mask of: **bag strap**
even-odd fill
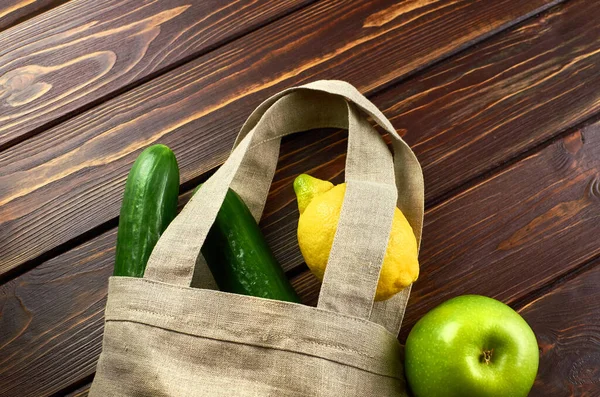
[[[395,205],[402,209],[420,242],[423,212],[423,182],[421,169],[415,156],[378,109],[349,84],[338,81],[321,81],[286,90],[268,99],[254,111],[242,128],[230,157],[194,196],[163,234],[150,257],[144,277],[172,284],[190,285],[192,277],[203,286],[214,286],[214,282],[200,253],[200,249],[230,186],[242,197],[257,221],[261,216],[277,162],[281,137],[295,132],[324,127],[348,128],[349,132],[346,168],[346,193],[319,300],[319,307],[358,317],[370,319],[383,325],[391,332],[398,333],[408,294],[408,288],[389,301],[373,303],[374,296],[381,266],[387,245]],[[391,134],[395,155],[394,159],[379,135],[360,113],[360,108]]]

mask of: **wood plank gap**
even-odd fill
[[[12,11],[0,18],[0,32],[7,30],[34,17],[46,12],[58,6],[66,3],[71,0],[37,0],[32,4],[28,4],[23,7],[26,8],[31,8],[32,12],[27,12],[23,15],[15,18],[12,14],[16,11],[18,12],[19,10]]]
[[[0,285],[8,282],[18,277],[36,267],[42,263],[76,248],[81,245],[105,233],[114,228],[118,228],[119,217],[111,219],[68,241],[55,247],[32,259],[27,261],[21,266],[14,268],[3,274],[0,274]],[[184,183],[180,187],[180,210],[188,200],[192,190],[205,181],[219,168],[215,168],[203,174]]]
[[[599,121],[600,121],[600,111],[593,114],[586,119],[574,125],[563,129],[550,136],[546,139],[518,153],[495,165],[491,168],[467,180],[459,185],[431,198],[430,200],[426,200],[425,207],[425,211],[430,210],[442,204],[449,199],[494,176],[502,172],[518,162],[542,150],[556,142],[561,140],[576,131],[584,128]]]
[[[367,97],[378,94],[402,84],[411,79],[432,69],[450,59],[456,57],[472,48],[472,47],[491,39],[495,36],[520,24],[524,24],[531,19],[535,19],[549,10],[555,7],[573,0],[556,0],[536,9],[490,31],[464,44],[432,61],[414,69],[399,78],[388,82],[378,87],[374,90],[368,93]]]
[[[157,70],[141,78],[123,86],[69,112],[59,117],[41,125],[24,134],[18,136],[0,144],[0,152],[10,148],[22,142],[62,123],[70,119],[95,108],[103,103],[119,96],[129,91],[145,84],[154,79],[172,71],[198,58],[208,54],[245,36],[263,28],[277,21],[303,9],[322,0],[313,0],[304,4],[300,4],[287,10],[279,15],[269,18],[253,27],[250,27],[235,34],[230,37],[225,38],[199,51],[193,53],[175,62]]]
[[[99,225],[78,236],[67,241],[47,251],[36,257],[24,262],[22,265],[11,269],[3,274],[0,274],[0,286],[24,274],[38,266],[40,264],[76,248],[118,226],[118,217],[117,217]]]
[[[91,375],[84,377],[65,388],[51,395],[51,397],[73,396],[73,397],[85,395],[89,392],[89,388],[93,380],[95,373]]]
[[[541,287],[530,292],[517,299],[509,304],[515,311],[520,311],[533,302],[542,297],[566,283],[592,270],[598,266],[600,266],[600,255],[597,255],[588,260],[558,276]]]
[[[293,268],[286,271],[285,273],[288,279],[291,279],[298,276],[307,271],[309,271],[309,269],[305,262],[301,262],[303,263]]]

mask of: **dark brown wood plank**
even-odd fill
[[[0,149],[13,141],[22,140],[36,131],[40,127],[80,108],[86,107],[124,87],[145,79],[170,66],[181,62],[252,30],[315,0],[256,1],[248,0],[215,0],[196,2],[181,0],[142,2],[135,0],[75,0],[17,26],[13,29],[0,34]]]
[[[250,112],[267,96],[285,87],[317,79],[334,77],[347,80],[367,94],[496,31],[506,25],[557,2],[548,0],[506,0],[489,3],[444,0],[400,6],[393,0],[370,1],[359,4],[336,0],[317,3],[166,74],[14,147],[0,154],[0,247],[4,253],[0,266],[0,275],[117,216],[126,174],[139,151],[151,143],[162,142],[173,148],[181,166],[182,182],[186,182],[219,165],[225,158],[233,142],[236,132]]]
[[[598,239],[600,232],[600,123],[576,132],[515,164],[426,212],[422,247],[420,257],[421,275],[413,287],[400,340],[405,340],[408,331],[417,320],[430,309],[453,296],[465,294],[478,294],[487,295],[511,303],[600,254]],[[319,282],[307,271],[295,277],[294,282],[307,304],[316,304]]]
[[[600,389],[600,304],[600,266],[597,265],[590,270],[569,281],[527,305],[520,312],[534,330],[540,346],[540,365],[536,382],[530,394],[531,397],[540,396],[598,396]]]
[[[402,340],[417,319],[436,305],[453,296],[469,293],[485,294],[511,303],[571,270],[600,253],[597,238],[600,230],[600,123],[577,132],[532,155],[427,212],[421,261],[422,273],[413,290],[406,316]],[[102,311],[107,279],[112,271],[116,230],[112,230],[86,244],[42,264],[36,268],[0,287],[0,328],[7,331],[0,333],[0,390],[18,391],[23,395],[64,388],[68,383],[91,374],[100,350],[102,327]],[[316,304],[319,284],[309,271],[292,278],[293,285],[307,304]],[[277,174],[297,173],[301,164],[283,166]],[[288,146],[281,162],[293,162],[294,153]],[[289,188],[273,185],[272,194],[279,188]]]
[[[0,31],[3,30],[51,8],[66,2],[67,0],[4,0],[0,6]]]
[[[45,263],[27,274],[0,287],[0,366],[0,396],[43,396],[58,392],[94,372],[97,358],[100,353],[103,328],[103,315],[106,297],[107,281],[112,272],[116,233],[108,233]]]

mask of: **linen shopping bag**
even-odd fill
[[[374,302],[375,291],[390,232],[394,209],[397,205],[406,216],[420,242],[424,201],[422,172],[416,157],[382,113],[352,86],[342,81],[319,81],[282,92],[268,99],[255,110],[242,128],[230,157],[194,196],[163,234],[152,253],[143,278],[110,277],[103,346],[90,396],[405,396],[401,346],[397,339],[410,287],[384,302]],[[243,198],[256,220],[260,219],[277,163],[281,136],[321,127],[347,128],[349,132],[345,174],[347,186],[338,226],[316,308],[303,305],[217,291],[200,249],[230,186]],[[368,115],[392,137],[394,157],[381,137],[367,119]]]

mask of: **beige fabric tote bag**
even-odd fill
[[[110,278],[102,352],[90,396],[405,396],[401,348],[397,338],[409,291],[409,287],[388,301],[374,302],[375,291],[389,235],[395,205],[403,211],[420,241],[423,212],[423,181],[421,169],[414,154],[398,135],[384,115],[352,86],[340,81],[320,81],[281,92],[261,104],[243,126],[230,157],[189,202],[164,233],[151,255],[143,278],[114,277]],[[277,162],[281,136],[320,127],[348,128],[349,132],[346,170],[347,189],[317,308],[308,306],[216,291],[214,281],[200,253],[200,249],[230,186],[242,197],[257,221],[261,216]],[[366,119],[368,115],[391,135],[395,156],[391,154],[382,138]]]

